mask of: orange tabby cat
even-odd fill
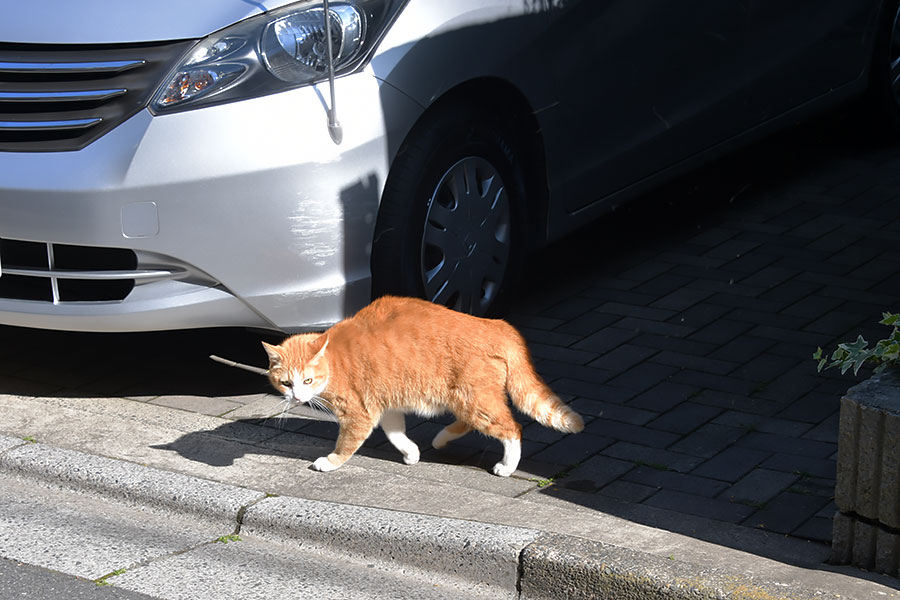
[[[350,458],[379,423],[391,444],[403,454],[405,464],[416,464],[420,455],[417,445],[405,435],[404,412],[413,412],[426,417],[452,411],[457,420],[439,432],[431,444],[437,449],[475,429],[502,442],[505,455],[492,469],[497,476],[509,476],[517,467],[521,452],[521,427],[515,420],[506,399],[508,393],[517,408],[545,425],[564,432],[577,432],[583,429],[582,417],[563,404],[535,372],[523,337],[506,321],[477,318],[418,299],[385,296],[322,333],[292,335],[278,347],[262,342],[270,358],[270,382],[289,400],[301,403],[322,403],[336,416],[340,428],[335,451],[313,462],[314,470],[334,471]]]

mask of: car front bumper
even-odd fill
[[[53,261],[23,270],[37,282],[50,284],[54,294],[41,300],[0,297],[0,324],[81,331],[135,331],[220,326],[258,327],[292,331],[325,327],[351,313],[369,301],[369,261],[373,230],[388,163],[384,105],[411,101],[365,71],[335,81],[345,139],[336,146],[326,128],[326,89],[313,86],[250,100],[161,116],[142,111],[82,150],[73,152],[0,153],[0,239],[45,245],[51,257],[56,245],[97,248],[122,248],[135,252],[134,288],[121,300],[69,301],[55,293],[58,281],[109,276],[89,265],[74,271],[54,267]],[[0,291],[15,276],[22,280],[23,269],[0,254]]]

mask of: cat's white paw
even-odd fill
[[[408,451],[404,454],[403,462],[408,465],[413,465],[418,463],[420,459],[420,452],[417,447],[413,447]]]
[[[501,462],[496,463],[491,471],[496,475],[503,477],[508,477],[515,471],[516,467],[515,465],[505,465]]]
[[[328,472],[336,470],[338,467],[329,461],[328,458],[323,456],[318,458],[312,463],[311,468],[314,470],[322,472]]]

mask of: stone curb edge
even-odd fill
[[[413,570],[441,574],[500,595],[531,600],[613,598],[651,600],[686,600],[764,598],[771,600],[827,599],[834,596],[817,591],[775,588],[724,568],[715,572],[684,561],[672,560],[596,541],[537,530],[285,496],[279,496],[121,460],[0,435],[0,473],[26,478],[46,485],[157,510],[171,511],[219,525],[227,532],[241,532],[307,548],[335,551],[370,560],[389,561]]]

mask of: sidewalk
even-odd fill
[[[211,363],[209,353],[264,366],[258,334],[223,330],[125,335],[88,335],[0,328],[0,433],[268,493],[534,529],[599,542],[607,553],[571,552],[595,563],[684,582],[689,573],[706,577],[697,589],[719,589],[737,599],[739,586],[750,585],[777,598],[829,597],[872,598],[877,591],[897,596],[897,580],[823,566],[830,538],[839,398],[858,378],[816,373],[812,351],[863,335],[873,341],[887,333],[877,323],[883,311],[900,309],[900,149],[864,141],[833,120],[801,132],[795,132],[692,175],[618,211],[613,217],[562,242],[533,261],[510,319],[526,335],[542,376],[587,419],[585,433],[565,437],[526,420],[521,470],[505,481],[486,471],[499,457],[499,446],[476,435],[464,437],[438,453],[427,445],[442,424],[409,419],[410,436],[423,449],[423,463],[407,468],[379,431],[349,463],[332,474],[316,474],[305,467],[334,444],[336,425],[306,418],[297,410],[282,420],[270,418],[278,410],[263,378]]]

